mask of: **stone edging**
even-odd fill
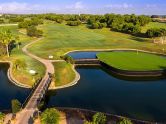
[[[80,113],[79,112],[87,113],[89,115],[95,115],[93,114],[100,112],[98,111],[91,110],[78,108],[63,107],[62,107],[54,107],[60,111],[69,111],[71,114],[72,111]],[[136,124],[155,124],[158,122],[153,122],[141,120],[132,118],[130,118],[126,117],[129,119]],[[127,118],[125,117],[120,115],[106,113],[102,112],[103,113],[107,116],[108,116],[112,119],[119,120],[123,118]]]
[[[0,61],[0,63],[8,63],[10,67],[8,68],[7,75],[9,80],[14,84],[19,87],[24,88],[31,88],[31,87],[25,84],[20,83],[20,82],[15,79],[12,72],[13,64],[11,61]]]
[[[119,48],[117,49],[89,49],[79,50],[75,50],[69,51],[64,54],[65,55],[72,52],[84,52],[93,51],[91,52],[95,51],[93,52],[97,51],[101,52],[107,51],[120,50],[118,51],[123,50],[124,50],[128,51],[126,50],[136,51],[150,53],[159,55],[163,55],[166,56],[166,54],[156,52],[152,52],[144,50],[135,49]],[[8,76],[10,81],[16,85],[23,88],[31,88],[30,86],[20,83],[14,78],[12,74],[11,67],[13,66],[12,62],[8,61],[1,61],[4,62],[10,63],[10,67],[11,66],[8,71]],[[73,86],[80,80],[80,76],[78,72],[76,71],[74,65],[72,68],[76,75],[75,79],[71,82],[65,85],[53,88],[50,88],[50,90],[60,89],[65,88],[72,86]],[[53,62],[60,61],[62,60],[60,60],[49,60]]]
[[[116,50],[121,51],[135,51],[149,53],[153,54],[162,55],[166,56],[166,54],[157,52],[153,52],[144,50],[137,49],[125,48],[117,48],[115,49],[91,49],[77,50],[72,50],[65,53],[64,55],[66,55],[73,52],[103,52],[116,51]]]

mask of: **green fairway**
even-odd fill
[[[96,49],[100,49],[121,48],[135,48],[147,50],[152,49],[150,50],[160,51],[163,49],[161,48],[166,48],[166,45],[159,46],[150,42],[153,40],[146,38],[136,37],[131,35],[117,32],[110,31],[110,29],[108,28],[91,30],[93,29],[87,29],[86,25],[82,25],[78,27],[73,27],[67,26],[63,24],[46,24],[40,27],[41,28],[42,28],[44,32],[44,37],[45,38],[40,41],[39,41],[29,48],[30,51],[38,56],[45,58],[48,58],[49,55],[54,55],[54,59],[59,59],[59,56],[64,54],[66,52],[71,50],[75,50]]]
[[[55,70],[56,70],[54,75],[55,79],[54,77],[55,86],[62,86],[69,83],[73,81],[75,77],[75,74],[73,70],[72,69],[72,65],[68,63],[64,62],[58,62],[54,63]]]
[[[124,70],[142,71],[153,70],[161,70],[166,68],[166,57],[162,57],[157,55],[151,54],[140,52],[125,52],[121,51],[123,52],[104,52],[97,54],[97,56],[99,59],[101,61],[113,67]]]

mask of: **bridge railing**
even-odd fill
[[[24,108],[29,100],[33,94],[35,90],[38,86],[42,80],[42,78],[41,78],[35,82],[30,91],[30,93],[26,99],[25,100],[23,104],[22,103],[22,108]]]
[[[42,89],[42,93],[41,93],[39,98],[37,100],[37,104],[39,104],[45,96],[48,89],[52,80],[52,76],[50,74],[49,77],[46,81],[46,83],[43,90]]]

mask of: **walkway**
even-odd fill
[[[51,61],[44,59],[40,58],[33,54],[28,51],[27,48],[34,43],[42,39],[42,38],[39,39],[34,41],[28,44],[22,48],[22,51],[26,54],[32,58],[37,60],[43,64],[46,68],[46,70],[45,75],[40,83],[29,100],[27,104],[23,110],[17,114],[16,119],[16,124],[28,124],[32,122],[30,122],[32,115],[33,117],[34,112],[38,110],[38,108],[37,107],[40,102],[40,101],[43,96],[41,95],[45,95],[46,90],[47,91],[51,81],[49,74],[50,72],[50,74],[54,74],[54,67]]]

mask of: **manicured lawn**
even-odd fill
[[[75,76],[75,74],[73,70],[72,69],[72,65],[68,63],[64,62],[56,62],[55,64],[54,62],[55,72],[54,76],[55,78],[54,77],[55,86],[61,86],[69,83],[74,80]]]
[[[86,28],[86,26],[82,25],[78,27],[73,27],[67,26],[64,24],[46,24],[40,27],[41,28],[42,28],[44,32],[44,39],[38,42],[29,48],[30,51],[35,54],[39,56],[44,58],[48,58],[49,55],[54,55],[54,59],[59,59],[59,56],[63,55],[66,52],[71,50],[75,50],[96,49],[101,49],[120,48],[134,48],[162,52],[162,48],[166,48],[166,45],[157,45],[151,42],[153,40],[152,39],[137,37],[127,34],[116,32],[111,31],[107,28],[103,29],[98,29],[94,30]]]
[[[140,52],[136,53],[138,52],[101,52],[103,53],[99,53],[97,56],[101,61],[113,67],[124,70],[134,70],[138,71],[151,70],[161,70],[166,68],[166,57],[162,57],[157,55],[145,53]]]
[[[38,61],[31,58],[23,53],[21,49],[22,49],[23,45],[24,46],[33,40],[35,39],[28,37],[27,36],[22,34],[18,32],[18,30],[17,26],[7,26],[4,28],[6,28],[10,29],[13,33],[19,35],[21,44],[20,49],[17,48],[17,47],[12,50],[11,53],[10,58],[6,57],[7,56],[1,57],[0,56],[0,60],[5,60],[12,61],[14,63],[17,59],[22,60],[24,61],[26,65],[26,69],[14,70],[13,71],[14,73],[13,74],[16,79],[20,82],[24,84],[33,85],[34,81],[33,76],[29,74],[29,70],[33,69],[34,70],[38,73],[37,76],[43,76],[45,71],[45,69],[44,65],[39,62]],[[1,26],[0,28],[2,28]]]

